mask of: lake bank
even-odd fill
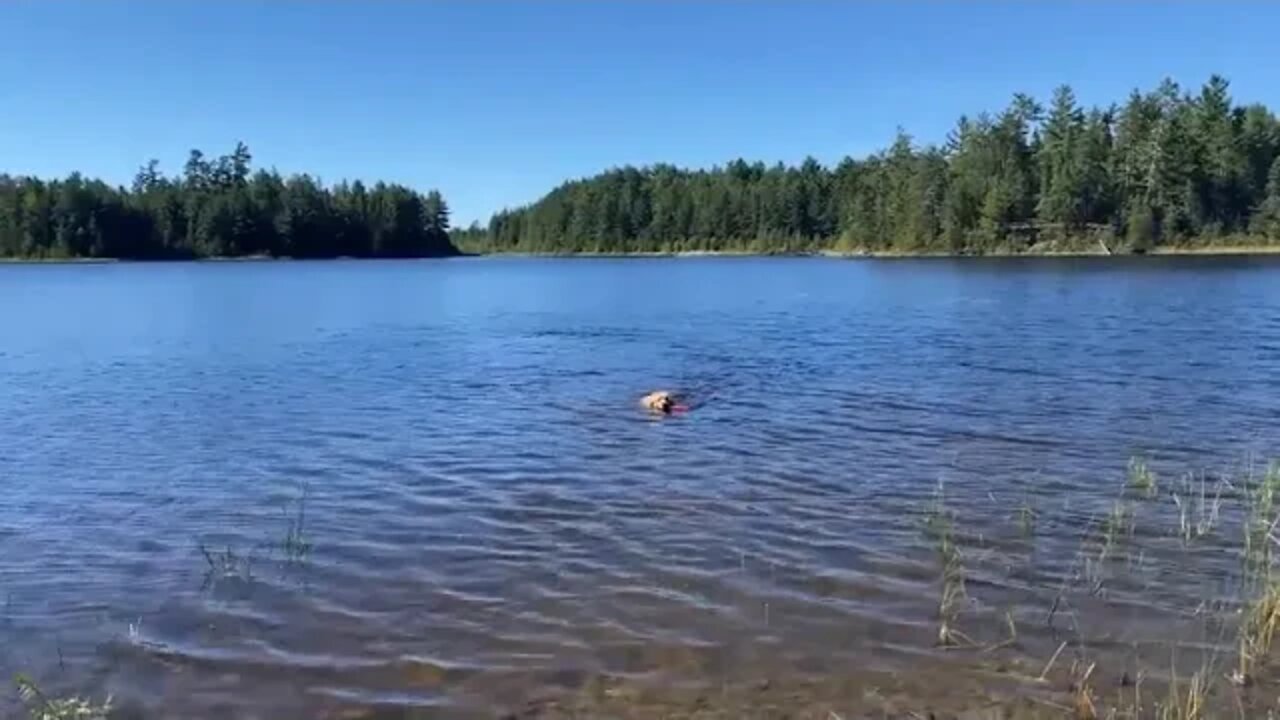
[[[113,258],[58,258],[36,257],[27,258],[21,257],[0,257],[0,265],[45,264],[104,264],[122,262],[121,260]]]
[[[416,257],[370,257],[348,256],[324,257],[301,257],[262,255],[193,257],[189,258],[109,258],[87,257],[56,258],[52,257],[0,257],[0,265],[8,265],[109,264],[124,263],[147,264],[198,263],[247,263],[354,261],[368,261],[389,262],[423,260],[441,260],[475,256],[459,252],[445,255],[431,255]]]
[[[1083,257],[1135,257],[1145,255],[1176,256],[1239,256],[1280,254],[1280,243],[1251,240],[1237,243],[1162,245],[1143,252],[1112,250],[1076,243],[1065,246],[1048,246],[1024,249],[997,249],[981,253],[969,252],[956,253],[943,251],[855,248],[851,249],[777,250],[756,251],[739,249],[625,252],[545,252],[511,251],[486,252],[461,249],[455,253],[402,258],[345,256],[327,257],[296,257],[259,254],[238,256],[217,256],[186,258],[0,257],[0,264],[46,264],[171,263],[175,262],[228,263],[296,262],[370,260],[383,261],[494,257],[519,258],[714,258],[718,257],[739,258],[811,258],[818,257],[838,259],[881,258],[1060,258]]]
[[[1026,250],[1001,250],[982,253],[955,253],[926,250],[916,251],[863,249],[845,250],[772,251],[722,250],[624,252],[463,252],[462,257],[622,259],[627,258],[816,258],[848,259],[949,258],[1013,258],[1140,257],[1146,255],[1175,256],[1239,256],[1280,254],[1280,244],[1245,243],[1241,244],[1178,246],[1161,246],[1145,252],[1111,252],[1100,249]]]

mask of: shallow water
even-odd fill
[[[970,558],[969,634],[998,637],[1006,610],[1023,623],[1017,652],[1042,663],[1066,630],[1041,622],[1061,588],[1077,585],[1080,535],[1115,499],[1130,455],[1145,453],[1163,475],[1189,468],[1231,470],[1277,449],[1280,378],[1280,264],[1256,259],[781,260],[777,259],[559,260],[0,266],[0,677],[25,671],[53,691],[105,695],[148,717],[305,718],[373,710],[391,717],[489,717],[566,697],[620,698],[632,691],[704,703],[768,687],[838,705],[910,670],[956,668],[954,687],[975,682],[955,653],[935,649],[939,573],[932,541],[921,531],[922,512],[941,483]],[[1222,538],[1189,550],[1153,531],[1137,570],[1075,600],[1072,617],[1089,617],[1094,651],[1130,657],[1180,634],[1195,640],[1194,608],[1229,591],[1231,562]],[[698,407],[683,417],[655,421],[637,410],[636,397],[653,388],[681,388]],[[1021,537],[1012,516],[1023,502],[1037,509],[1034,538]],[[1169,508],[1147,511],[1163,524]]]

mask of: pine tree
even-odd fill
[[[1280,242],[1280,156],[1273,161],[1269,173],[1264,197],[1254,216],[1253,230],[1274,242]]]
[[[1041,224],[1060,226],[1068,231],[1078,230],[1084,220],[1086,147],[1084,121],[1084,114],[1077,105],[1074,94],[1068,85],[1056,89],[1049,114],[1042,131],[1042,144],[1037,154],[1040,178],[1040,192],[1037,214]]]

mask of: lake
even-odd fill
[[[920,260],[748,259],[476,259],[447,260],[0,266],[0,678],[25,672],[50,693],[113,696],[117,707],[144,718],[476,717],[649,716],[789,708],[802,717],[852,716],[872,708],[970,708],[1031,694],[1059,703],[1073,662],[1095,661],[1099,697],[1137,662],[1169,665],[1169,642],[1224,649],[1232,644],[1199,619],[1236,587],[1230,508],[1199,543],[1171,529],[1195,496],[1243,497],[1239,478],[1261,471],[1280,438],[1280,262],[1255,258]],[[938,647],[940,569],[929,520],[946,515],[964,555],[968,587],[954,623],[980,649]],[[1145,457],[1162,483],[1149,499],[1131,498],[1127,545],[1143,551],[1093,555],[1088,537],[1124,493],[1128,462]],[[688,414],[656,419],[637,408],[639,395],[657,387],[682,390],[694,407]],[[1031,690],[1025,682],[1067,647]]]

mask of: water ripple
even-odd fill
[[[1044,618],[1062,588],[1079,584],[1081,535],[1111,508],[1129,455],[1148,452],[1162,473],[1186,466],[1231,469],[1274,448],[1280,342],[1280,298],[1273,265],[1227,263],[1198,273],[1175,263],[1128,275],[1104,265],[718,261],[584,264],[534,262],[0,268],[0,303],[8,309],[0,365],[0,474],[7,491],[0,515],[0,676],[27,671],[58,689],[110,692],[158,717],[489,717],[561,696],[628,697],[618,683],[696,699],[765,677],[787,679],[818,697],[840,679],[951,663],[936,647],[938,560],[922,514],[942,486],[969,558],[970,612],[1001,631],[1005,614],[1026,623],[1018,641],[1032,657],[1058,643]],[[1189,550],[1156,531],[1137,531],[1145,556],[1124,558],[1104,597],[1077,597],[1075,612],[1099,618],[1095,652],[1146,652],[1229,584],[1230,544],[1223,539]],[[51,273],[74,273],[65,307],[148,307],[148,324],[107,314],[90,327],[61,309],[23,299]],[[694,412],[662,421],[637,411],[635,397],[654,386],[688,392]],[[218,300],[251,286],[265,311],[246,317]],[[1037,508],[1035,538],[1020,535],[1013,515],[1024,502]],[[1145,511],[1166,520],[1172,510],[1153,502]],[[298,522],[306,547],[289,545]]]

